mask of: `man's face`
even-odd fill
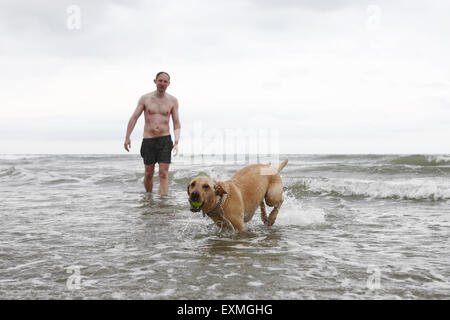
[[[167,75],[163,73],[159,75],[158,78],[154,80],[155,83],[157,87],[157,91],[161,93],[165,92],[170,83],[168,75]]]

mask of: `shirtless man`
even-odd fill
[[[170,83],[170,76],[165,72],[159,72],[154,81],[156,85],[156,90],[144,95],[139,99],[137,107],[130,119],[128,123],[124,147],[128,152],[131,147],[130,136],[140,115],[144,112],[145,120],[143,139],[140,152],[143,158],[145,167],[144,185],[147,192],[152,192],[155,163],[158,162],[159,166],[159,176],[160,180],[159,191],[159,195],[167,195],[168,191],[168,171],[171,160],[171,153],[173,148],[175,151],[174,157],[178,154],[178,143],[180,135],[180,123],[178,109],[178,102],[176,98],[165,92]],[[171,139],[169,121],[172,115],[175,142],[173,143]]]

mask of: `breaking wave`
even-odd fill
[[[401,165],[422,166],[445,166],[450,165],[450,156],[446,155],[411,155],[407,156],[403,156],[392,160],[393,164]]]
[[[426,181],[418,179],[395,181],[371,181],[347,179],[308,178],[307,178],[303,178],[291,185],[285,187],[285,191],[295,197],[324,196],[384,199],[413,200],[425,200],[438,201],[450,199],[450,183],[442,183],[438,184],[433,181]]]

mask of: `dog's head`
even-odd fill
[[[190,210],[193,212],[198,212],[204,208],[208,208],[212,206],[215,202],[216,195],[222,195],[226,193],[226,192],[222,184],[209,177],[205,176],[197,176],[189,183],[187,187],[187,191],[191,205]],[[202,203],[197,207],[193,206],[192,202],[197,203]]]

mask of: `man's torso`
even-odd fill
[[[175,103],[174,97],[166,93],[165,93],[163,98],[156,97],[156,92],[152,92],[143,96],[144,108],[145,123],[144,130],[144,138],[150,138],[168,135],[170,135],[170,127],[169,122],[171,113]]]

